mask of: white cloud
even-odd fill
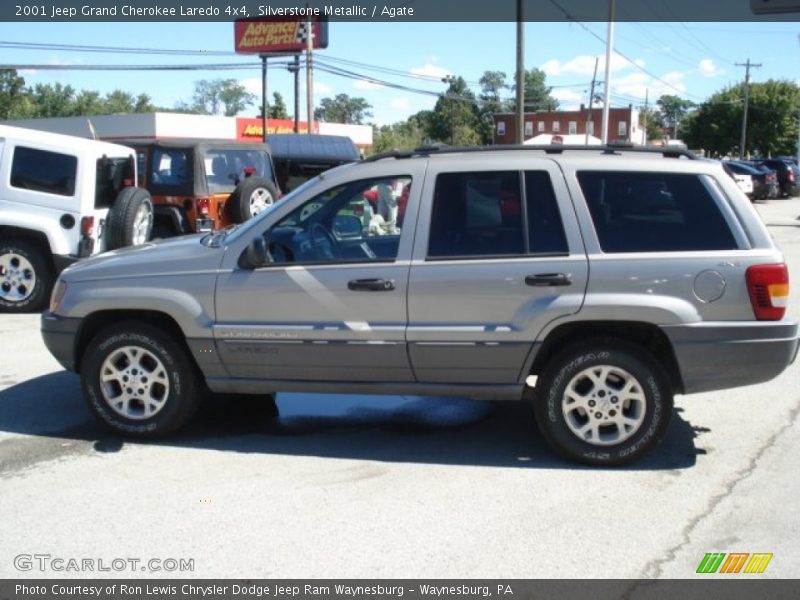
[[[440,79],[452,74],[449,70],[436,65],[431,62],[427,62],[423,67],[415,67],[410,70],[410,74],[436,78]]]
[[[563,63],[556,59],[549,60],[539,67],[547,76],[576,75],[590,76],[593,74],[596,60],[598,64],[598,78],[605,70],[605,56],[599,56],[581,55]],[[623,58],[616,54],[612,54],[611,65],[612,72],[621,70],[626,68],[630,68],[630,64]],[[639,58],[638,62],[644,63]]]
[[[711,78],[716,77],[723,74],[725,70],[722,70],[716,65],[712,59],[704,59],[699,62],[698,67],[698,72],[702,75],[706,77]]]
[[[408,97],[400,97],[392,99],[389,103],[391,107],[397,110],[406,111],[409,109],[410,103]]]
[[[328,95],[334,92],[331,86],[323,82],[319,82],[315,81],[313,84],[314,95]]]
[[[636,98],[643,102],[647,94],[651,102],[663,95],[673,95],[685,93],[687,88],[684,80],[687,74],[680,72],[670,72],[660,77],[660,81],[642,72],[635,72],[622,77],[616,77],[611,80],[613,93]]]
[[[381,88],[385,86],[369,81],[362,79],[353,82],[353,87],[360,90],[373,90]]]
[[[551,92],[551,96],[552,96],[559,101],[561,109],[577,109],[581,103],[585,101],[587,94],[584,94],[570,90],[564,89],[556,89]]]

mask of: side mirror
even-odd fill
[[[363,227],[361,221],[358,217],[351,215],[337,215],[334,220],[332,231],[339,238],[356,238],[361,236]]]
[[[242,254],[239,260],[239,264],[240,268],[252,270],[265,266],[271,262],[271,258],[268,251],[267,242],[263,236],[258,236],[250,242]]]

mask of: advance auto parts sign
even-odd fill
[[[235,52],[241,53],[300,52],[306,50],[308,22],[304,20],[289,20],[261,19],[242,19],[235,21]],[[313,46],[316,49],[328,47],[328,20],[311,20],[311,26],[313,33]]]

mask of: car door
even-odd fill
[[[376,163],[346,178],[326,174],[309,192],[302,191],[270,212],[260,228],[252,226],[250,238],[263,235],[274,261],[262,268],[250,271],[236,266],[244,247],[238,246],[227,253],[216,291],[217,322],[213,328],[218,350],[230,375],[234,377],[292,381],[405,382],[413,381],[405,340],[407,320],[406,291],[418,200],[423,180],[425,161]],[[410,188],[410,199],[402,219],[379,218],[364,193],[399,181]]]
[[[515,384],[524,379],[523,367],[541,330],[552,321],[578,311],[582,305],[588,277],[587,259],[563,177],[557,165],[549,159],[496,154],[493,158],[465,156],[431,161],[423,194],[428,204],[421,210],[409,285],[409,324],[407,337],[412,365],[418,381],[429,383]]]

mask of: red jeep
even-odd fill
[[[267,144],[218,140],[157,140],[126,142],[137,152],[139,184],[151,193],[155,214],[153,237],[166,237],[188,233],[212,231],[245,221],[273,204],[281,196],[276,183],[270,150]]]

